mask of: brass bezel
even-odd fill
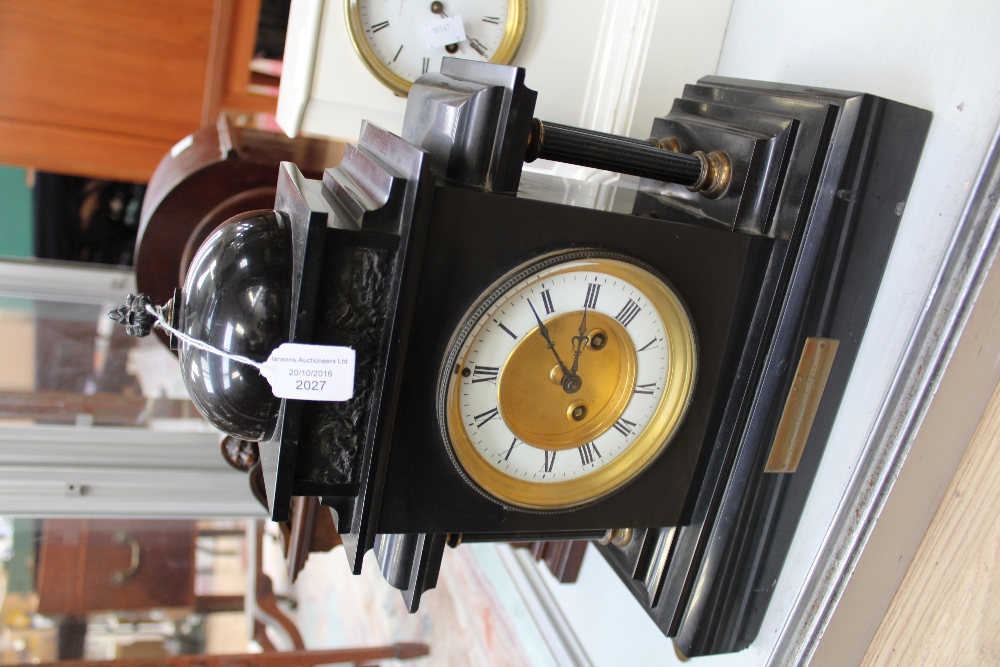
[[[399,96],[406,97],[413,82],[407,80],[392,71],[378,58],[364,34],[360,15],[359,0],[345,0],[345,19],[351,44],[363,64],[374,77]],[[527,0],[508,0],[508,10],[503,39],[489,62],[500,64],[509,64],[515,56],[522,42],[525,32],[527,20]]]
[[[443,435],[453,460],[466,477],[488,496],[510,505],[531,510],[564,510],[592,502],[616,491],[646,469],[668,446],[683,420],[693,395],[697,368],[697,342],[691,319],[683,302],[671,286],[651,269],[624,256],[598,251],[569,251],[548,256],[520,267],[493,285],[469,312],[452,340],[439,382],[438,413]],[[591,262],[591,268],[626,280],[642,291],[651,305],[656,308],[663,322],[668,343],[669,367],[663,394],[648,426],[627,449],[606,465],[582,477],[560,482],[541,483],[513,478],[495,468],[479,454],[465,430],[460,413],[460,382],[452,383],[455,369],[465,365],[458,355],[465,341],[478,332],[477,322],[491,306],[517,285],[543,270],[561,264],[575,264],[563,271],[587,270],[578,262]],[[547,274],[546,278],[560,274],[558,270]]]

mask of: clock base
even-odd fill
[[[730,396],[722,420],[742,419],[744,424],[738,449],[716,443],[686,526],[643,529],[627,548],[598,548],[663,632],[689,657],[742,650],[756,637],[825,447],[871,311],[920,156],[930,120],[929,112],[874,96],[793,86],[707,77],[686,90],[669,115],[654,122],[653,137],[677,137],[683,146],[716,145],[731,150],[751,132],[783,127],[795,130],[780,147],[789,153],[778,191],[767,207],[745,201],[700,201],[678,186],[644,182],[634,210],[647,215],[671,215],[686,202],[698,201],[704,213],[738,233],[766,234],[787,245],[786,256],[767,273],[778,278],[764,287],[786,296],[778,317],[773,323],[766,356],[745,355],[738,364],[737,376],[748,377],[759,367],[757,380]],[[784,442],[777,432],[783,416],[794,408],[791,396],[808,340],[839,340],[825,387],[820,383],[812,423],[798,443],[798,464],[776,469],[767,460]],[[761,312],[750,324],[750,330],[769,324]],[[795,182],[809,185],[796,193]]]

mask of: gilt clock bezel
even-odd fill
[[[649,265],[623,254],[597,249],[564,249],[536,258],[517,267],[486,289],[466,313],[449,342],[438,380],[437,413],[438,423],[448,456],[455,467],[474,488],[488,498],[513,509],[544,511],[568,510],[595,502],[617,491],[640,475],[667,449],[683,422],[693,397],[698,369],[698,344],[692,318],[680,295],[665,277]],[[585,475],[566,481],[539,483],[513,477],[492,466],[477,450],[464,427],[458,404],[458,384],[452,392],[451,381],[460,365],[459,356],[468,337],[474,334],[483,315],[514,288],[535,274],[557,266],[593,259],[595,270],[623,279],[638,288],[660,316],[668,342],[669,367],[661,399],[645,429],[624,451],[607,464]]]
[[[405,79],[394,72],[380,60],[365,37],[360,14],[359,0],[344,0],[344,7],[349,39],[355,52],[368,71],[380,82],[399,96],[406,97],[413,83]],[[508,0],[508,10],[503,39],[489,62],[499,64],[509,64],[515,56],[524,38],[527,21],[527,0]]]

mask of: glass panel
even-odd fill
[[[0,614],[0,665],[65,659],[112,660],[126,658],[168,658],[173,655],[205,653],[208,647],[248,649],[248,639],[243,614],[248,583],[247,522],[228,520],[60,519],[0,519],[0,575],[6,582]]]
[[[99,305],[5,297],[0,299],[0,343],[8,350],[17,350],[0,375],[0,424],[75,424],[79,426],[134,427],[173,431],[213,432],[188,399],[175,356],[153,337],[139,339],[129,336],[106,315],[116,304]]]

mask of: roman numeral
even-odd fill
[[[655,347],[652,347],[657,341],[657,340],[654,336],[654,338],[641,348],[637,350],[637,352],[641,352],[646,350],[649,349],[655,349]]]
[[[616,318],[625,328],[629,325],[641,311],[641,309],[633,300],[629,299],[629,301],[616,316]]]
[[[544,463],[543,472],[547,473],[552,472],[557,452],[558,451],[552,451],[544,450],[544,454],[545,458]]]
[[[403,48],[402,44],[397,51],[397,52],[392,60],[392,62],[396,62]]]
[[[614,428],[624,436],[630,435],[637,424],[623,418],[619,418],[617,422],[614,424]]]
[[[504,331],[508,334],[514,339],[517,340],[517,335],[508,328],[502,323],[495,319],[493,321]]]
[[[517,439],[515,438],[512,442],[510,447],[507,453],[504,458],[504,460],[508,460],[513,450],[517,444]]]
[[[581,460],[583,466],[593,463],[595,460],[595,454],[597,458],[601,458],[602,456],[594,443],[588,443],[578,448]]]
[[[542,300],[545,311],[545,314],[550,314],[554,312],[554,308],[549,289],[542,292]]]
[[[652,383],[637,385],[634,390],[634,394],[638,394],[653,395],[656,386],[656,382]]]
[[[389,21],[384,21],[379,23],[372,25],[370,30],[373,34],[385,28],[389,27]]]
[[[486,57],[487,51],[486,47],[480,42],[477,39],[473,38],[469,40],[470,46],[479,53],[482,57]]]
[[[425,57],[424,57],[422,61],[422,68],[421,73],[423,74],[427,74],[429,69],[429,58]]]
[[[498,367],[484,366],[479,366],[478,364],[474,367],[472,383],[495,381],[497,378],[499,369]]]
[[[500,21],[500,17],[496,17],[488,16],[487,17],[483,17],[483,22],[491,23],[492,24],[499,25]]]
[[[590,309],[595,309],[597,305],[597,302],[600,290],[600,285],[595,283],[589,283],[587,289],[584,307]]]
[[[498,408],[493,408],[493,409],[475,416],[473,420],[477,422],[476,425],[478,429],[482,427],[493,418],[498,416],[499,414]],[[481,419],[483,421],[477,421]]]

